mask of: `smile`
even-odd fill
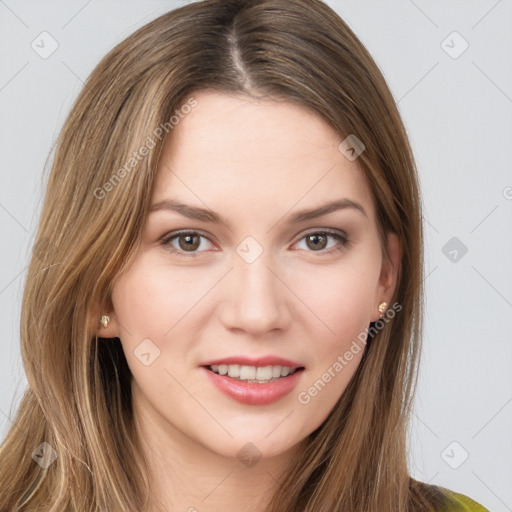
[[[272,382],[278,379],[295,373],[296,369],[290,367],[277,365],[261,367],[244,365],[232,364],[230,365],[222,364],[220,365],[212,365],[208,367],[209,370],[219,375],[228,375],[230,378],[255,383],[265,383]]]
[[[297,385],[304,371],[303,367],[292,369],[290,367],[272,366],[261,367],[238,365],[219,365],[216,369],[213,365],[200,367],[200,369],[214,386],[226,396],[238,402],[248,405],[266,405],[276,402],[290,393]],[[227,373],[231,370],[232,374],[237,375],[232,377]],[[279,370],[279,376],[274,377],[274,372],[276,376]]]

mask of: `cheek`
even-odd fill
[[[300,280],[295,280],[294,290],[302,300],[306,308],[303,317],[309,319],[309,323],[313,322],[318,325],[316,334],[323,333],[321,337],[336,344],[369,325],[374,296],[378,277],[372,267],[364,265],[362,260],[354,264],[341,265],[328,269],[319,267],[315,272],[304,273],[304,278]]]
[[[316,315],[308,313],[310,332],[308,338],[311,344],[308,348],[311,363],[297,395],[298,402],[305,407],[304,411],[309,413],[316,428],[323,422],[343,393],[360,364],[365,348],[366,329],[370,322],[371,307],[375,285],[373,276],[360,268],[350,268],[339,269],[334,278],[332,272],[322,278],[317,274],[315,280],[311,280],[309,288],[311,292],[307,296],[307,304]]]
[[[115,311],[125,335],[161,339],[182,319],[207,291],[209,282],[196,276],[192,280],[190,273],[174,271],[148,257],[140,257],[127,273],[121,276],[116,283],[112,296]]]
[[[120,325],[120,336],[122,345],[128,364],[136,382],[151,395],[154,389],[162,389],[161,386],[172,386],[173,381],[168,372],[172,370],[172,374],[181,381],[185,380],[190,358],[194,356],[194,347],[195,331],[200,330],[202,325],[192,321],[201,310],[202,300],[220,277],[210,272],[201,274],[195,269],[173,268],[145,255],[140,255],[131,267],[117,279],[111,296],[116,316]],[[192,392],[196,383],[191,383],[187,388]]]

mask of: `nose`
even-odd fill
[[[290,320],[290,314],[288,302],[292,294],[286,287],[286,279],[275,269],[275,265],[265,250],[252,264],[247,262],[235,253],[234,258],[233,269],[229,274],[227,282],[223,289],[224,297],[221,319],[226,328],[232,330],[241,330],[254,337],[260,337],[272,331],[286,329]]]

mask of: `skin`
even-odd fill
[[[304,447],[307,436],[322,424],[341,396],[362,359],[362,349],[307,405],[298,402],[298,394],[308,390],[366,328],[380,317],[378,306],[382,301],[391,302],[401,256],[397,236],[389,235],[390,260],[383,259],[372,195],[357,161],[350,161],[337,149],[342,138],[312,110],[289,103],[202,91],[194,95],[199,104],[174,128],[164,147],[153,192],[152,204],[169,198],[217,212],[229,223],[228,227],[186,218],[175,212],[163,210],[150,213],[143,230],[143,242],[128,267],[114,282],[111,311],[98,312],[110,315],[109,327],[97,330],[101,337],[119,337],[133,376],[134,409],[143,449],[151,463],[155,498],[171,511],[263,511],[274,488],[276,478]],[[234,401],[214,387],[199,368],[204,361],[235,355],[261,356],[270,354],[295,360],[306,367],[295,390],[271,405],[247,405]],[[296,225],[287,221],[293,213],[346,197],[362,205],[367,215],[349,207]],[[196,257],[187,256],[185,239],[178,237],[162,246],[160,239],[179,230],[198,230],[207,236],[193,240]],[[238,255],[235,249],[250,235],[264,250],[251,264]],[[145,338],[160,350],[160,355],[147,367],[133,352]],[[256,447],[262,458],[250,468],[243,464],[236,455],[248,441]],[[335,238],[312,240],[306,236],[324,230],[336,231],[350,239],[347,247]],[[341,251],[326,253],[337,246]],[[170,246],[182,253],[172,254]]]

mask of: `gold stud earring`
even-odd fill
[[[382,313],[386,310],[388,304],[386,302],[382,302],[378,307],[378,309],[382,317]]]
[[[100,321],[103,327],[105,328],[107,327],[110,320],[111,319],[107,316],[105,315],[103,316],[102,316]]]

